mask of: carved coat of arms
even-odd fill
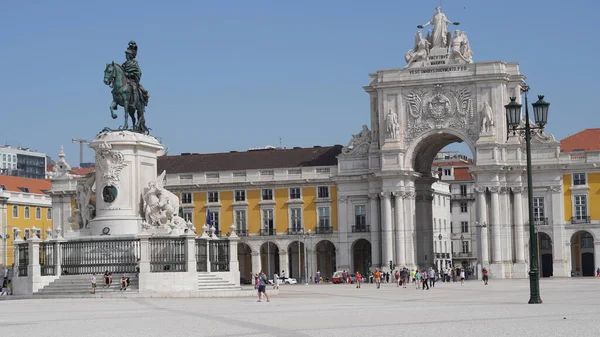
[[[104,143],[96,153],[96,174],[100,174],[100,177],[106,186],[118,186],[120,179],[119,175],[125,165],[124,160],[124,156],[121,152],[111,149],[110,145]]]

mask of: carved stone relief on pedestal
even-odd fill
[[[110,145],[105,143],[99,147],[101,148],[96,153],[96,170],[97,174],[100,174],[100,178],[104,185],[118,187],[120,179],[119,175],[121,171],[125,166],[124,160],[124,156],[121,152],[112,149]]]

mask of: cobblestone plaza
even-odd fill
[[[385,284],[379,290],[369,283],[358,289],[351,285],[283,285],[278,296],[273,296],[270,303],[257,303],[255,298],[160,299],[154,298],[114,298],[32,299],[0,301],[1,315],[0,331],[5,335],[18,335],[23,333],[40,336],[164,336],[330,336],[334,335],[353,336],[398,336],[412,334],[418,330],[420,335],[435,336],[441,335],[480,336],[484,335],[505,336],[553,336],[562,335],[593,336],[597,327],[597,319],[600,315],[600,293],[592,291],[600,282],[598,278],[541,280],[543,305],[528,305],[528,280],[492,280],[487,287],[478,281],[468,281],[463,288],[458,283],[439,283],[431,290],[400,289],[393,284]]]

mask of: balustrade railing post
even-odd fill
[[[58,237],[54,239],[55,245],[54,243],[55,269],[55,275],[58,276],[62,275],[62,251],[61,247],[63,242],[66,242],[66,239],[65,239],[61,236]]]
[[[37,235],[31,235],[29,239],[27,240],[28,248],[29,261],[27,273],[28,283],[28,293],[32,293],[37,291],[37,287],[40,282],[41,284],[41,270],[39,261],[40,253],[40,243],[41,241]]]
[[[137,237],[140,241],[140,246],[139,269],[139,273],[140,275],[148,273],[151,271],[150,264],[151,253],[150,250],[149,239],[151,235],[147,233],[142,233],[137,235]]]
[[[229,237],[229,271],[231,274],[236,285],[239,286],[240,280],[240,276],[238,256],[238,244],[240,240],[239,236],[237,236],[235,229],[235,224],[230,227],[231,231],[231,235]]]
[[[197,273],[196,246],[196,234],[190,230],[182,236],[185,238],[185,252],[187,269],[186,269],[188,273],[193,273],[193,274]]]

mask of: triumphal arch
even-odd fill
[[[368,205],[369,239],[372,248],[371,266],[389,269],[389,260],[396,267],[430,267],[434,258],[431,185],[436,179],[431,167],[435,156],[444,147],[455,142],[465,142],[471,150],[475,164],[471,172],[476,180],[478,248],[478,264],[487,268],[495,278],[526,277],[528,251],[525,143],[521,136],[508,133],[504,106],[515,96],[520,103],[521,89],[526,77],[520,72],[518,63],[501,61],[473,62],[473,53],[466,31],[450,29],[459,24],[450,20],[437,7],[434,15],[426,24],[418,26],[413,46],[405,55],[406,67],[399,69],[386,69],[370,74],[370,83],[363,88],[370,96],[370,128],[364,125],[361,132],[354,135],[339,157],[339,180],[340,248],[342,257],[337,269],[352,268],[352,246],[355,241],[351,230],[344,231],[352,216],[351,205],[353,199],[362,199]],[[559,145],[552,137],[538,131],[533,137],[534,191],[545,194],[556,219],[561,217],[561,174],[552,168],[558,164]],[[555,260],[555,276],[567,273],[567,263]]]

